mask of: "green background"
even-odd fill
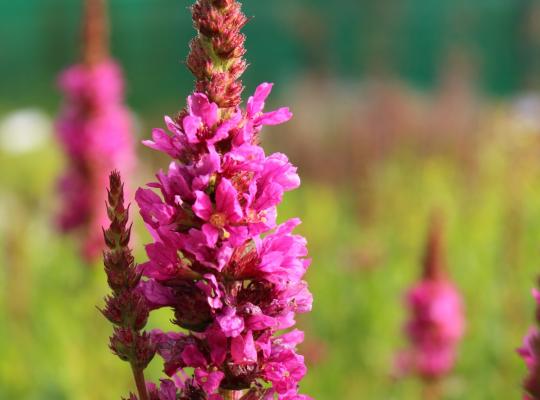
[[[490,93],[509,94],[521,87],[520,77],[536,64],[530,60],[538,57],[539,48],[523,41],[523,29],[528,11],[536,0],[483,0],[474,2],[463,0],[339,0],[333,1],[311,0],[287,0],[259,1],[249,0],[244,2],[246,14],[255,18],[247,27],[250,68],[245,78],[249,88],[264,80],[285,82],[293,79],[307,69],[322,68],[343,79],[358,78],[369,72],[373,59],[382,59],[391,70],[422,87],[430,87],[436,80],[440,63],[450,49],[463,48],[476,62],[481,73],[481,86]],[[191,86],[190,75],[185,73],[182,62],[188,50],[187,44],[193,33],[187,8],[191,2],[183,0],[110,0],[113,28],[113,52],[125,68],[130,85],[129,101],[137,109],[159,109],[161,104],[182,99]],[[52,79],[62,68],[78,58],[80,3],[73,0],[35,0],[13,1],[1,0],[0,5],[0,87],[5,96],[0,100],[10,106],[34,104],[52,108],[58,100],[50,95]]]

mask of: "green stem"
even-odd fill
[[[429,380],[424,382],[423,389],[423,394],[422,399],[425,400],[440,400],[442,397],[441,385],[439,380]]]
[[[148,400],[148,396],[146,388],[145,378],[144,377],[144,373],[142,369],[136,367],[132,364],[131,364],[133,375],[137,388],[139,396],[139,400]]]

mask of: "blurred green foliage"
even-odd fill
[[[537,136],[510,132],[504,124],[493,131],[475,156],[475,162],[466,169],[457,158],[442,154],[420,155],[405,147],[376,168],[370,192],[362,196],[350,190],[306,181],[301,189],[287,195],[279,217],[300,216],[304,221],[299,230],[308,238],[313,262],[307,278],[315,298],[313,313],[301,317],[300,326],[308,332],[303,349],[310,367],[302,389],[317,399],[383,399],[418,400],[421,386],[414,378],[397,381],[390,378],[395,352],[406,344],[400,330],[406,316],[402,304],[403,293],[418,276],[429,216],[436,207],[446,216],[447,259],[451,272],[466,300],[468,328],[455,371],[444,383],[445,399],[506,399],[519,397],[524,365],[514,352],[534,315],[530,289],[539,270],[538,253],[540,234],[540,174],[537,158],[539,144]],[[128,367],[110,353],[106,345],[111,328],[96,308],[107,291],[102,267],[83,265],[77,256],[75,241],[56,235],[51,220],[54,203],[53,183],[60,167],[54,146],[47,146],[25,155],[0,154],[0,202],[1,208],[0,241],[4,248],[0,274],[0,399],[114,399],[127,394],[131,385]],[[137,260],[144,261],[142,245],[146,240],[139,216],[135,215]],[[152,319],[152,327],[167,327],[171,312],[164,310]],[[157,359],[151,366],[150,378],[161,376]],[[369,201],[369,216],[361,211]],[[156,169],[147,165],[141,169],[147,172]]]

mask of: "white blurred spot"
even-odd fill
[[[0,122],[0,149],[7,152],[18,154],[29,152],[43,145],[52,132],[53,126],[51,118],[43,112],[37,109],[22,109],[11,113],[4,117]]]
[[[530,92],[520,96],[514,101],[513,108],[513,114],[519,124],[526,128],[534,130],[540,129],[540,93]]]

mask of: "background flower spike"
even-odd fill
[[[409,312],[409,318],[405,326],[405,332],[410,345],[408,349],[400,353],[397,360],[398,374],[413,374],[422,379],[424,386],[423,396],[428,400],[440,399],[442,395],[441,383],[443,378],[450,373],[455,363],[457,355],[458,346],[464,334],[465,326],[465,320],[462,297],[457,287],[452,283],[446,267],[443,250],[443,221],[441,213],[433,213],[431,219],[425,246],[421,278],[407,293],[406,300],[406,305]]]
[[[107,186],[108,175],[111,170],[118,169],[129,180],[135,163],[132,119],[129,110],[123,105],[124,85],[122,71],[109,55],[108,44],[109,38],[106,5],[106,0],[86,0],[82,34],[82,49],[81,62],[68,68],[60,75],[59,85],[64,95],[64,103],[57,122],[57,137],[66,158],[66,168],[58,183],[58,191],[61,198],[61,204],[56,223],[62,232],[75,232],[80,243],[82,257],[89,263],[98,259],[103,247],[100,228],[107,222],[107,216],[102,204],[106,200],[103,188]]]

